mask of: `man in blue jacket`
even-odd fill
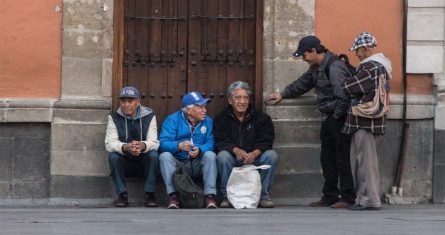
[[[172,180],[175,170],[180,167],[190,164],[191,176],[195,177],[202,174],[204,185],[205,204],[206,208],[217,208],[215,200],[217,171],[216,160],[216,155],[213,151],[214,143],[212,127],[213,123],[212,119],[206,115],[206,105],[210,100],[205,98],[198,92],[190,92],[182,98],[182,109],[168,116],[163,123],[160,135],[160,149],[161,153],[160,158],[160,166],[162,176],[166,185],[166,191],[170,196],[169,209],[177,209],[181,207],[178,196],[174,188]]]

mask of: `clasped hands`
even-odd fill
[[[248,153],[242,149],[238,148],[239,147],[234,147],[232,151],[235,153],[236,157],[237,160],[241,161],[245,164],[252,164],[261,153],[261,151],[259,150],[255,150],[251,152]]]
[[[122,148],[124,152],[131,154],[133,156],[138,156],[145,151],[146,147],[145,143],[140,141],[132,141],[132,142],[124,144]]]

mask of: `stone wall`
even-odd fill
[[[409,0],[408,17],[408,47],[407,72],[414,74],[433,74],[434,78],[435,98],[436,100],[434,126],[434,164],[433,162],[434,177],[433,200],[437,203],[445,203],[445,148],[444,144],[445,134],[445,89],[444,66],[445,17],[445,2],[438,0],[420,1],[422,0]]]

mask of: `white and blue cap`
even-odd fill
[[[123,87],[120,92],[118,97],[121,98],[129,98],[138,99],[140,98],[140,94],[138,90],[134,87],[130,87],[131,86],[127,87]]]
[[[369,32],[363,32],[359,34],[358,34],[355,39],[353,43],[351,48],[348,50],[353,51],[362,47],[368,47],[372,48],[377,46],[377,41],[375,37]]]
[[[183,96],[182,101],[182,107],[186,107],[186,106],[194,104],[195,105],[204,105],[210,102],[210,99],[205,99],[199,92],[193,91],[195,92],[190,92]]]

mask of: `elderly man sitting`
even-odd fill
[[[211,118],[206,115],[206,105],[210,100],[204,99],[199,92],[190,92],[183,97],[182,102],[182,109],[168,116],[163,123],[160,135],[160,149],[161,153],[160,158],[160,166],[162,176],[166,185],[166,191],[170,196],[169,209],[177,209],[181,207],[178,196],[173,185],[172,178],[176,169],[187,164],[191,165],[191,170],[190,174],[194,177],[202,174],[204,183],[205,204],[206,208],[217,208],[215,201],[217,172],[216,161],[216,155],[213,151],[214,143],[212,129],[213,122]]]
[[[260,198],[259,206],[265,208],[270,208],[274,206],[269,196],[269,191],[275,172],[278,160],[278,156],[276,152],[272,150],[272,147],[275,136],[273,124],[269,116],[259,111],[254,109],[250,103],[250,98],[251,92],[248,84],[244,82],[238,81],[231,84],[228,89],[228,99],[229,105],[226,110],[216,116],[214,124],[214,129],[216,148],[218,152],[217,159],[218,170],[221,180],[221,192],[223,199],[220,205],[221,209],[232,206],[227,199],[226,186],[233,167],[247,164],[264,165],[271,165],[269,169],[260,171],[262,186],[262,190]]]

